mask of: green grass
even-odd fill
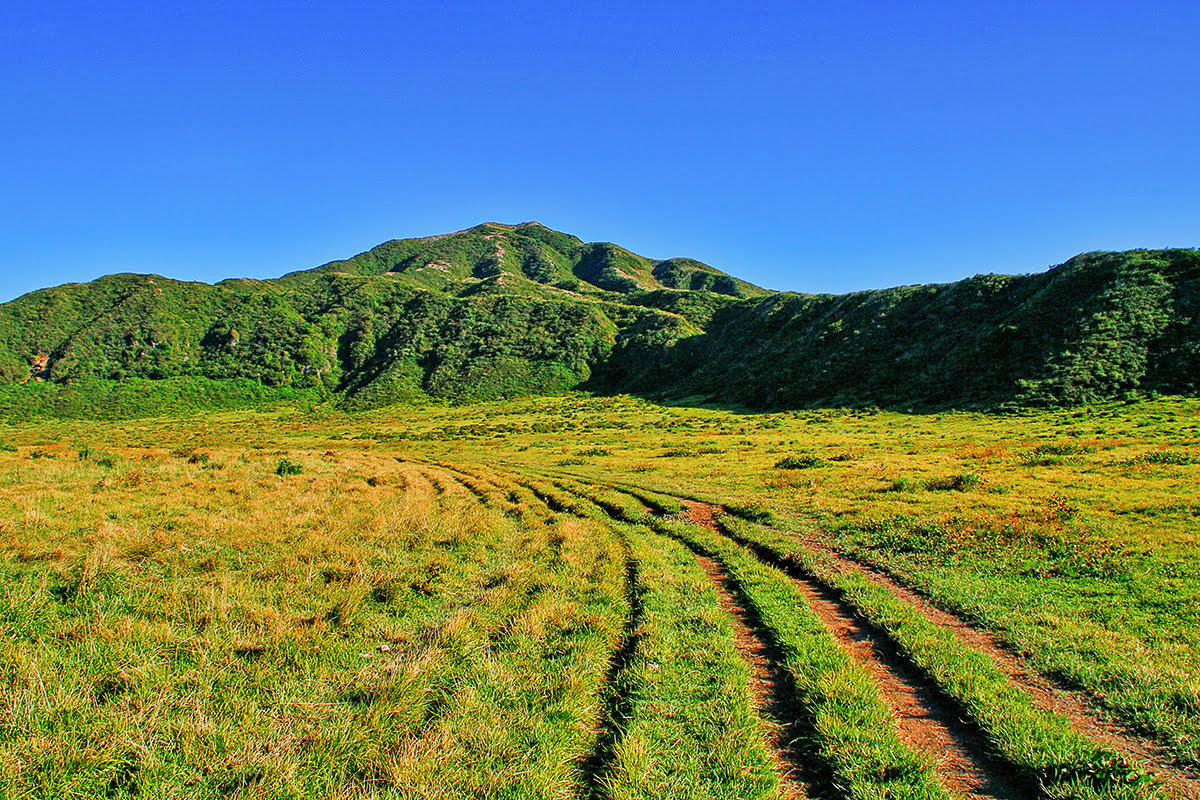
[[[348,476],[323,465],[302,492],[263,477],[250,482],[260,496],[198,542],[181,524],[150,529],[105,518],[90,543],[65,542],[45,519],[35,526],[22,558],[7,563],[3,607],[6,722],[0,730],[0,769],[9,792],[38,795],[137,793],[153,796],[220,796],[240,787],[267,795],[331,796],[381,787],[425,786],[425,796],[555,796],[577,780],[573,760],[590,744],[595,696],[624,614],[619,547],[603,527],[577,520],[516,525],[449,487],[437,496],[428,479],[414,469],[368,461],[391,485],[407,484],[398,498],[363,484],[349,499],[329,492]],[[141,491],[192,472],[185,459],[171,460],[143,471]],[[63,479],[96,476],[94,468],[74,462],[56,468]],[[276,516],[282,508],[310,519]],[[363,510],[363,495],[379,498]],[[447,763],[472,767],[446,771]]]
[[[662,529],[724,563],[785,655],[787,668],[795,682],[800,701],[812,716],[816,749],[834,775],[836,784],[851,798],[949,798],[937,781],[932,762],[901,742],[891,713],[883,703],[868,674],[839,647],[816,615],[809,609],[803,596],[783,575],[763,564],[743,548],[693,524],[662,522]]]
[[[747,683],[748,670],[735,648],[730,620],[718,606],[715,593],[689,551],[635,526],[620,526],[631,540],[633,557],[637,560],[643,608],[635,658],[620,676],[618,689],[628,698],[629,716],[614,750],[611,766],[602,778],[606,796],[619,800],[653,797],[724,798],[779,798],[779,785],[765,742],[763,724],[751,711]]]
[[[987,655],[959,641],[951,631],[928,620],[919,611],[860,573],[843,571],[833,561],[798,544],[794,538],[735,519],[725,522],[737,537],[763,547],[780,558],[785,558],[839,593],[871,622],[886,632],[900,648],[950,696],[957,699],[995,744],[1002,757],[1036,779],[1048,796],[1066,798],[1117,797],[1144,797],[1154,795],[1155,788],[1152,778],[1110,749],[1096,744],[1072,728],[1066,720],[1035,707],[1032,697],[1011,682]]]
[[[729,525],[766,538],[754,519],[866,560],[998,635],[1036,671],[1075,686],[1194,766],[1200,734],[1200,581],[1195,572],[1200,401],[1177,398],[1010,415],[819,410],[767,414],[656,405],[634,397],[567,397],[455,407],[410,407],[353,414],[327,405],[106,422],[46,417],[0,425],[0,796],[215,796],[402,797],[409,784],[436,796],[580,796],[589,784],[583,767],[606,729],[610,697],[629,702],[597,786],[631,798],[659,790],[713,797],[772,796],[774,772],[725,620],[691,558],[665,531],[720,556],[772,634],[791,643],[787,661],[821,726],[810,757],[857,796],[926,791],[920,759],[879,741],[869,689],[854,677],[807,685],[803,675],[840,675],[845,655],[810,619],[781,574],[700,528],[654,517],[678,515],[683,497],[725,504]],[[1061,719],[1035,714],[964,651],[864,586],[841,587],[968,708],[1012,764],[1023,764],[1057,797],[1144,791],[1137,778],[1113,781],[1124,766],[1064,731]],[[632,659],[610,674],[631,617],[626,567],[633,554],[643,610]],[[774,467],[796,453],[820,460],[801,470]],[[785,553],[796,541],[762,540]],[[277,475],[282,460],[301,470]]]
[[[961,557],[948,564],[922,553],[881,554],[877,548],[848,543],[847,550],[885,565],[905,581],[919,587],[939,604],[976,620],[995,631],[1017,652],[1027,653],[1031,664],[1043,673],[1087,690],[1093,699],[1137,727],[1153,733],[1186,764],[1200,764],[1200,683],[1187,666],[1196,654],[1189,643],[1194,615],[1189,603],[1171,591],[1169,581],[1154,589],[1152,582],[1136,577],[1122,580],[1119,576],[1084,595],[1075,594],[1072,578],[997,575],[984,559]],[[1098,581],[1088,575],[1081,582]]]
[[[808,710],[814,730],[814,747],[834,775],[834,783],[851,798],[949,798],[937,781],[930,761],[901,742],[893,718],[876,691],[868,674],[837,645],[797,588],[781,574],[763,564],[741,546],[688,522],[646,519],[659,533],[676,539],[724,564],[785,657],[785,665],[795,684],[798,701]],[[618,517],[637,519],[647,517],[629,495],[600,487],[583,489],[587,497]]]

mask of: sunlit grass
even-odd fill
[[[14,796],[223,796],[374,796],[417,785],[433,796],[556,796],[581,790],[581,768],[601,722],[603,683],[627,613],[622,533],[594,517],[574,492],[673,514],[679,496],[700,498],[874,562],[997,632],[1038,669],[1080,687],[1195,765],[1200,718],[1200,581],[1195,570],[1200,493],[1200,401],[1176,399],[1004,416],[816,410],[770,414],[656,406],[634,398],[563,397],[461,407],[396,408],[355,415],[319,408],[310,416],[286,411],[108,423],[44,421],[0,428],[0,783]],[[628,758],[658,746],[663,721],[645,718],[629,728]],[[647,566],[665,559],[690,579],[675,544],[654,552],[653,538],[627,532]],[[600,484],[633,487],[638,499],[607,494]]]

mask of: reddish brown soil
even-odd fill
[[[689,520],[716,532],[720,533],[716,518],[720,511],[718,507],[710,504],[687,500],[681,500],[687,508],[687,515]]]
[[[733,623],[736,647],[750,669],[749,685],[757,712],[769,722],[768,739],[784,789],[784,796],[790,798],[817,797],[813,786],[819,781],[807,774],[806,758],[793,746],[802,734],[799,725],[799,710],[794,708],[790,681],[783,668],[780,656],[757,631],[757,622],[738,598],[731,580],[720,563],[697,553],[696,558],[717,591],[719,604],[729,615]]]
[[[1103,743],[1159,774],[1174,793],[1190,798],[1200,798],[1200,775],[1176,764],[1160,744],[1121,724],[1088,702],[1084,696],[1046,678],[1023,663],[1021,658],[990,632],[956,615],[934,605],[918,592],[900,583],[881,569],[844,556],[819,543],[806,539],[804,545],[828,557],[844,570],[859,572],[918,610],[931,621],[952,631],[959,640],[989,655],[997,666],[1015,683],[1028,691],[1039,708],[1065,717],[1078,730],[1093,739]]]
[[[839,642],[857,662],[868,670],[885,701],[895,714],[901,737],[912,746],[923,751],[938,764],[940,776],[948,789],[963,796],[1012,799],[1030,794],[1025,787],[1015,783],[1002,767],[987,756],[987,745],[980,733],[962,721],[955,705],[899,654],[887,639],[867,626],[850,607],[817,585],[793,578],[818,616]],[[716,507],[686,500],[689,520],[718,531],[716,521]]]

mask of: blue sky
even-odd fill
[[[1088,250],[1200,245],[1200,4],[1192,2],[674,2],[514,3],[201,2],[50,2],[6,5],[0,13],[0,301],[36,288],[120,271],[153,272],[187,280],[273,276],[355,254],[387,239],[451,231],[486,221],[538,221],[588,240],[612,241],[651,257],[691,256],[773,289],[839,292],[901,284],[948,281],[982,272],[1031,272]]]

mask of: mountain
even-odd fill
[[[352,258],[284,276],[281,282],[297,286],[331,273],[371,276],[386,275],[411,287],[456,291],[462,284],[495,278],[510,285],[553,287],[567,291],[600,290],[621,293],[667,289],[708,291],[733,297],[758,297],[770,293],[695,260],[678,258],[656,262],[609,243],[585,243],[573,236],[552,230],[534,221],[518,225],[488,223],[455,233],[412,239],[390,241]]]
[[[679,342],[653,371],[613,363],[606,378],[614,387],[635,382],[643,393],[711,394],[752,407],[784,408],[811,405],[922,407],[1075,404],[1121,396],[1133,391],[1196,395],[1200,383],[1200,252],[1185,249],[1083,254],[1044,273],[1018,276],[982,275],[950,284],[902,287],[837,296],[782,294],[718,309],[702,333]]]
[[[432,398],[460,401],[563,392],[577,388],[696,398],[760,408],[831,404],[931,407],[1084,402],[1137,390],[1196,393],[1200,366],[1200,253],[1188,249],[1084,254],[1045,273],[1020,276],[984,275],[951,284],[903,287],[838,296],[770,292],[691,259],[651,260],[609,243],[590,243],[530,221],[520,225],[483,224],[457,233],[388,242],[351,258],[266,281],[236,279],[210,285],[128,273],[34,292],[0,306],[0,406],[9,413],[132,414],[189,406],[199,408],[300,397],[327,398],[356,408]]]
[[[565,391],[584,384],[617,344],[660,336],[673,340],[698,333],[717,308],[771,293],[692,259],[652,260],[607,243],[589,244],[532,222],[514,226],[489,223],[448,235],[388,242],[355,257],[266,281],[235,279],[212,285],[181,282],[154,275],[121,274],[34,292],[0,306],[0,386],[26,386],[41,402],[83,408],[117,384],[133,384],[149,394],[178,390],[180,380],[191,380],[202,405],[220,398],[222,390],[204,383],[235,381],[244,393],[247,381],[259,388],[317,393],[361,406],[432,397],[465,400]],[[21,392],[10,392],[9,403],[22,399]]]

